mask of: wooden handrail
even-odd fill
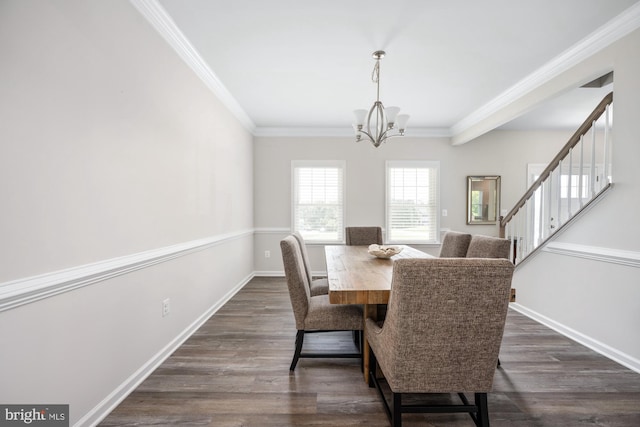
[[[593,122],[597,121],[606,110],[607,106],[613,102],[613,92],[609,92],[603,99],[573,135],[565,145],[544,170],[539,177],[529,188],[506,216],[500,219],[501,236],[504,232],[504,229],[509,221],[526,203],[526,202],[536,191],[559,164],[561,160],[565,158],[572,148],[576,146],[584,135],[592,128]]]

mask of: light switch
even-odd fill
[[[447,217],[448,216],[448,212],[447,209],[442,209],[442,215],[443,217]]]

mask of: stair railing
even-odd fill
[[[507,215],[500,218],[500,236],[509,238],[512,243],[512,260],[516,265],[531,255],[556,233],[603,194],[612,185],[611,172],[612,120],[613,91],[604,98],[524,194]]]

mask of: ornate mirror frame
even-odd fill
[[[500,194],[501,176],[467,176],[467,225],[482,224],[497,224],[499,220],[500,210]]]

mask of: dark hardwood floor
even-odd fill
[[[313,426],[389,426],[375,390],[364,384],[358,359],[301,359],[294,374],[288,371],[294,347],[295,329],[287,288],[283,278],[255,278],[212,317],[104,420],[100,426],[254,426],[258,427]],[[515,312],[510,311],[500,356],[502,367],[495,372],[494,391],[488,396],[491,426],[563,426],[599,426],[640,427],[640,374],[635,373]],[[473,426],[472,420],[466,414],[440,415],[404,415],[403,426]],[[353,346],[349,333],[314,334],[306,339],[305,345],[340,347]]]

